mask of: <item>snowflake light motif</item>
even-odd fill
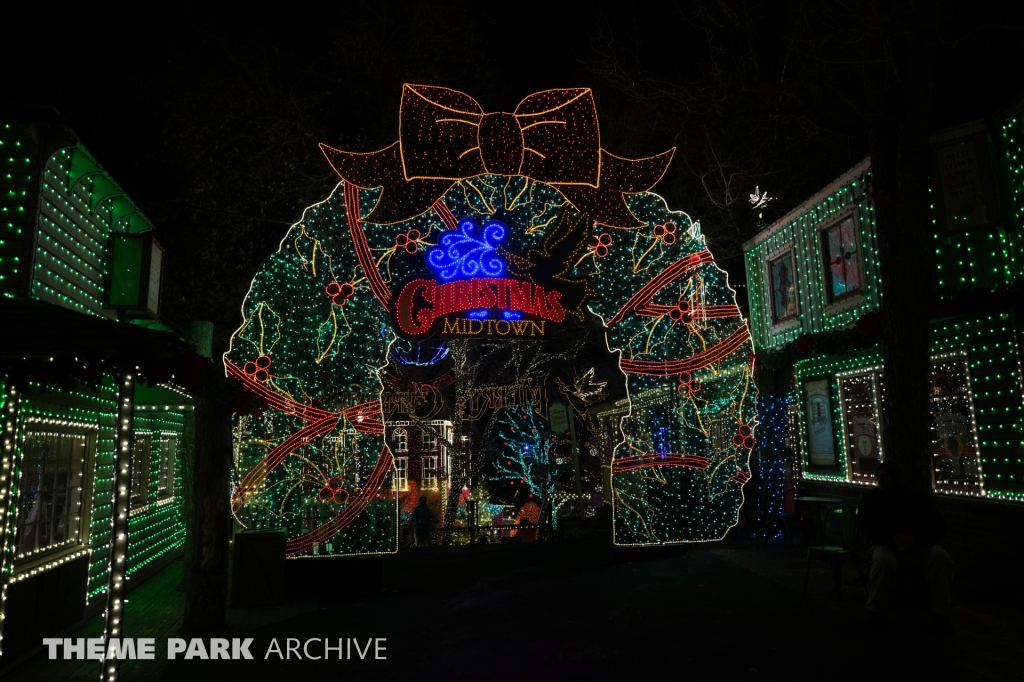
[[[484,224],[479,230],[479,235],[475,234],[478,229],[473,220],[465,219],[460,222],[458,232],[443,233],[439,245],[428,250],[426,260],[442,280],[451,280],[460,277],[466,278],[479,277],[498,277],[504,273],[506,265],[496,252],[496,247],[504,240],[507,231],[503,224],[493,221]]]

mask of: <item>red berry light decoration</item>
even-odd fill
[[[672,221],[668,221],[661,224],[656,224],[653,229],[654,236],[660,239],[665,245],[671,245],[675,243],[676,239],[676,224]]]
[[[265,381],[269,378],[269,374],[268,370],[271,364],[271,360],[269,356],[264,355],[257,358],[255,362],[256,370],[254,374],[255,379],[259,381]]]
[[[677,391],[680,395],[685,396],[689,393],[696,393],[700,391],[702,387],[702,383],[700,379],[695,378],[692,373],[684,371],[678,375]]]
[[[246,362],[243,367],[243,372],[247,375],[261,382],[265,381],[269,378],[269,374],[268,370],[271,364],[271,358],[265,355],[261,355],[254,361]]]
[[[595,254],[599,258],[603,258],[609,255],[611,245],[613,241],[610,233],[601,233],[603,234],[591,236],[588,241],[588,246]]]
[[[326,293],[331,297],[332,301],[335,305],[343,306],[347,301],[354,296],[355,290],[354,285],[350,282],[341,283],[335,282],[330,282],[325,289]]]
[[[738,447],[743,447],[749,450],[753,449],[756,443],[756,442],[753,436],[753,430],[751,426],[747,424],[741,424],[738,429],[732,440],[733,444]]]
[[[669,311],[669,316],[672,320],[681,322],[684,324],[691,324],[693,321],[693,312],[689,301],[681,300],[677,305]]]
[[[415,254],[418,250],[418,240],[421,236],[419,230],[413,229],[405,233],[399,233],[395,238],[395,245],[397,249],[403,249],[409,254]]]

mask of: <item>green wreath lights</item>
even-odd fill
[[[601,150],[590,90],[550,90],[527,97],[513,114],[487,114],[467,95],[443,88],[406,86],[402,98],[401,141],[379,152],[356,154],[323,148],[342,181],[328,199],[309,208],[257,273],[243,306],[244,321],[225,356],[225,369],[265,401],[262,415],[239,416],[236,422],[236,485],[231,504],[236,517],[245,527],[285,527],[289,557],[391,552],[397,548],[398,491],[392,490],[393,456],[385,440],[381,400],[385,367],[409,356],[411,346],[427,338],[431,351],[415,357],[442,358],[449,339],[472,344],[485,340],[515,344],[518,337],[557,339],[566,325],[583,325],[599,317],[609,351],[617,354],[632,405],[612,457],[616,544],[654,544],[717,540],[736,522],[755,437],[756,390],[752,382],[750,336],[724,272],[716,266],[697,225],[648,190],[663,175],[672,153],[632,161]],[[522,404],[524,425],[551,431],[543,410]],[[532,434],[521,442],[546,439],[549,434]]]

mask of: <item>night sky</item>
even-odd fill
[[[717,259],[738,283],[744,277],[738,244],[753,234],[755,218],[743,201],[761,183],[779,197],[764,217],[772,221],[868,154],[863,103],[846,91],[842,75],[826,87],[805,76],[795,98],[773,110],[765,93],[789,85],[798,77],[787,32],[802,21],[794,3],[729,3],[736,13],[712,13],[710,45],[699,3],[582,3],[574,8],[538,3],[517,4],[369,2],[349,3],[317,12],[249,11],[150,14],[113,19],[86,13],[54,21],[28,16],[3,44],[4,103],[53,106],[151,219],[168,251],[167,316],[178,323],[218,303],[173,282],[218,278],[224,310],[208,313],[229,327],[251,275],[305,206],[323,197],[336,180],[315,143],[368,151],[388,145],[397,138],[397,109],[403,81],[451,86],[474,96],[487,111],[512,110],[524,96],[549,87],[593,87],[602,128],[602,146],[617,154],[639,156],[678,146],[672,169],[658,188],[673,206],[701,218]],[[1021,9],[974,2],[949,22],[960,30],[938,36],[932,130],[987,117],[1023,96],[1016,70],[1021,61]],[[715,215],[701,186],[703,125],[713,130],[715,154],[734,157],[738,177],[731,218]],[[697,91],[717,78],[729,86],[702,90],[697,109],[679,92]],[[788,115],[788,128],[772,126]],[[747,154],[752,141],[764,148]]]

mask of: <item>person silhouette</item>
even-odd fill
[[[423,547],[430,546],[431,542],[431,528],[433,524],[433,515],[427,504],[427,499],[424,495],[419,498],[419,504],[412,513],[412,521],[415,547]]]
[[[938,544],[946,530],[946,524],[936,508],[929,493],[910,490],[902,480],[899,466],[893,462],[882,462],[876,472],[877,487],[864,493],[858,511],[860,526],[869,540],[871,562],[867,586],[868,598],[866,607],[869,621],[880,622],[885,620],[899,573],[907,570],[924,575],[928,587],[932,617],[938,626],[948,626],[951,608],[950,587],[953,571],[953,563],[949,555]]]

